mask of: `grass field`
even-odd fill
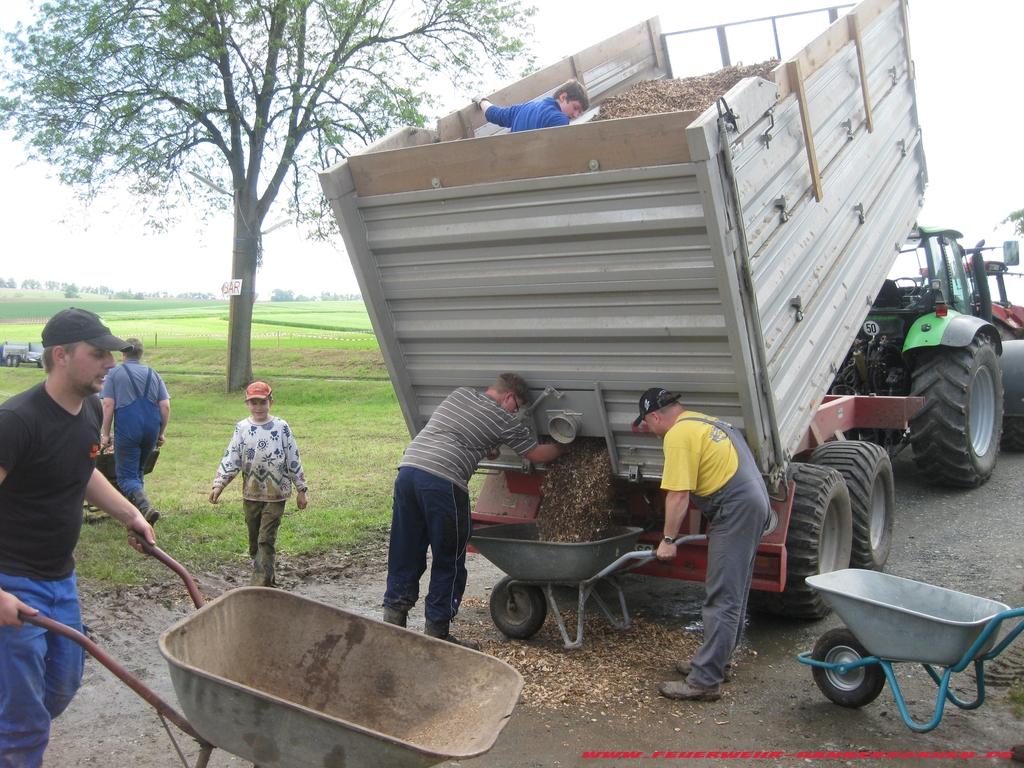
[[[253,374],[270,382],[275,392],[274,414],[287,419],[296,436],[310,488],[308,508],[300,513],[290,501],[279,535],[279,548],[285,556],[351,547],[372,537],[384,537],[390,518],[391,490],[396,466],[409,437],[373,333],[340,330],[353,327],[370,328],[366,311],[359,302],[312,302],[305,304],[256,305],[257,318],[304,325],[276,326],[275,335],[253,340]],[[248,415],[240,394],[224,395],[225,340],[214,336],[218,321],[226,327],[226,305],[198,301],[199,307],[185,306],[188,302],[139,301],[130,312],[104,311],[100,314],[117,335],[143,337],[146,348],[144,360],[161,372],[172,396],[172,412],[166,440],[154,472],[147,477],[146,490],[163,515],[157,527],[159,545],[192,570],[230,564],[247,565],[247,544],[237,480],[228,487],[216,507],[207,501],[210,484],[236,422]],[[121,526],[107,520],[85,528],[76,554],[80,576],[119,584],[166,578],[162,566],[129,550]],[[0,369],[0,401],[43,379],[43,371],[36,368]],[[42,324],[0,324],[0,339],[38,339]],[[48,309],[86,305],[76,299]]]

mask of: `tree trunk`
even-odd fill
[[[232,278],[241,280],[241,294],[230,298],[228,352],[226,391],[230,393],[243,388],[253,380],[251,357],[251,335],[252,315],[256,292],[255,281],[260,241],[260,226],[254,205],[245,205],[236,194],[234,222],[234,233],[232,263]]]

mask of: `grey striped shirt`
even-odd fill
[[[506,411],[487,395],[467,387],[461,387],[452,392],[436,409],[426,425],[407,447],[399,466],[417,468],[448,480],[465,489],[478,464],[486,453],[504,444],[523,456],[537,446],[537,442],[528,426],[514,414]]]

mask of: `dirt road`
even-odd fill
[[[648,663],[637,665],[638,691],[621,702],[594,704],[584,691],[603,686],[600,668],[579,670],[580,702],[554,708],[533,700],[521,703],[493,749],[482,757],[446,765],[450,768],[538,768],[542,766],[593,766],[629,768],[666,764],[705,765],[1010,765],[1005,758],[985,756],[1024,741],[1024,721],[1013,716],[1006,687],[989,687],[983,708],[965,712],[949,706],[938,729],[926,734],[914,734],[904,724],[887,688],[874,703],[860,710],[844,710],[826,701],[812,682],[810,671],[793,659],[838,622],[835,618],[799,624],[755,615],[749,622],[737,672],[720,702],[682,705],[653,694],[657,680],[669,678],[673,659],[653,645],[641,651]],[[1024,548],[1021,544],[1024,455],[1004,454],[990,484],[968,493],[932,489],[904,459],[896,462],[898,520],[887,572],[1019,605],[1024,604]],[[131,765],[147,768],[180,764],[154,712],[92,659],[88,662],[84,687],[66,713],[55,722],[46,767]],[[155,640],[162,630],[192,609],[182,588],[169,582],[116,594],[83,584],[83,610],[96,640],[131,671],[174,704],[166,667]],[[286,561],[285,588],[370,616],[377,616],[384,576],[381,548],[311,562]],[[701,589],[695,585],[633,577],[628,583],[628,602],[645,623],[680,631],[697,621]],[[493,649],[503,642],[490,625],[485,598],[501,574],[479,557],[473,556],[462,626],[476,629]],[[912,713],[920,720],[928,720],[935,705],[935,687],[919,667],[897,667]],[[990,669],[1004,678],[1024,673],[1023,638]],[[202,574],[200,585],[209,597],[237,585],[230,574]],[[210,766],[234,766],[246,763],[216,750]],[[703,759],[688,753],[718,750],[752,754]],[[962,674],[959,680],[968,691],[974,680]],[[195,751],[185,738],[178,737],[188,755]],[[594,644],[605,642],[603,633],[595,633]]]

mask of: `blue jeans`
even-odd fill
[[[84,650],[72,641],[27,623],[20,627],[0,626],[0,768],[35,768],[40,765],[48,742],[51,720],[63,712],[79,689],[84,669]],[[57,581],[38,580],[0,573],[0,587],[46,616],[81,631],[82,627],[75,574]]]
[[[426,619],[436,623],[447,623],[457,614],[467,581],[465,562],[471,527],[468,493],[449,481],[412,467],[401,467],[395,482],[393,512],[389,549],[387,587],[384,599],[384,606],[407,612],[418,600],[420,578],[426,570],[426,553],[429,545],[432,556],[431,574],[424,612]]]
[[[141,396],[127,406],[116,408],[114,424],[115,428],[114,436],[115,462],[117,485],[125,495],[143,491],[144,481],[143,466],[154,449],[159,435],[161,419],[158,406]]]

